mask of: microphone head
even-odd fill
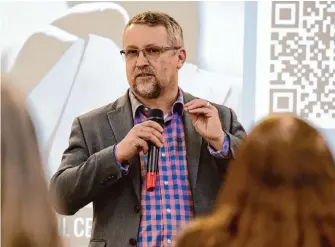
[[[150,120],[154,121],[158,123],[162,126],[164,125],[164,115],[163,111],[159,109],[153,108],[154,109],[150,109],[148,117],[148,120]]]
[[[153,108],[154,109],[150,109],[148,117],[150,118],[151,117],[160,118],[164,118],[164,116],[163,111],[159,109]]]

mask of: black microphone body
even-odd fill
[[[146,185],[146,190],[150,192],[155,190],[156,186],[157,177],[158,171],[158,166],[160,149],[158,148],[154,145],[149,142],[149,147],[147,163]],[[163,112],[159,109],[151,109],[149,112],[148,120],[154,121],[158,123],[163,127],[164,127],[164,116]]]

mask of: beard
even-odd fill
[[[148,99],[155,99],[159,97],[161,93],[161,88],[162,90],[160,83],[156,80],[155,76],[149,76],[145,77],[136,77],[133,85],[133,89],[134,93],[143,98]]]

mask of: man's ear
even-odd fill
[[[178,61],[177,68],[180,69],[181,69],[186,60],[187,55],[186,52],[185,48],[180,48],[178,52]]]

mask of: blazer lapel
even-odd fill
[[[189,174],[189,179],[192,191],[192,194],[195,195],[195,191],[198,169],[202,142],[202,138],[196,131],[188,114],[184,112],[183,118],[184,124],[185,139],[186,145],[186,155],[187,163]],[[184,100],[185,104],[195,98],[191,95],[187,93],[183,92]]]
[[[133,126],[133,120],[131,106],[127,90],[127,93],[116,101],[112,110],[109,112],[107,114],[112,130],[118,143],[126,136]],[[129,160],[130,169],[129,174],[132,180],[134,189],[138,200],[140,200],[140,163],[139,156],[137,155]]]

